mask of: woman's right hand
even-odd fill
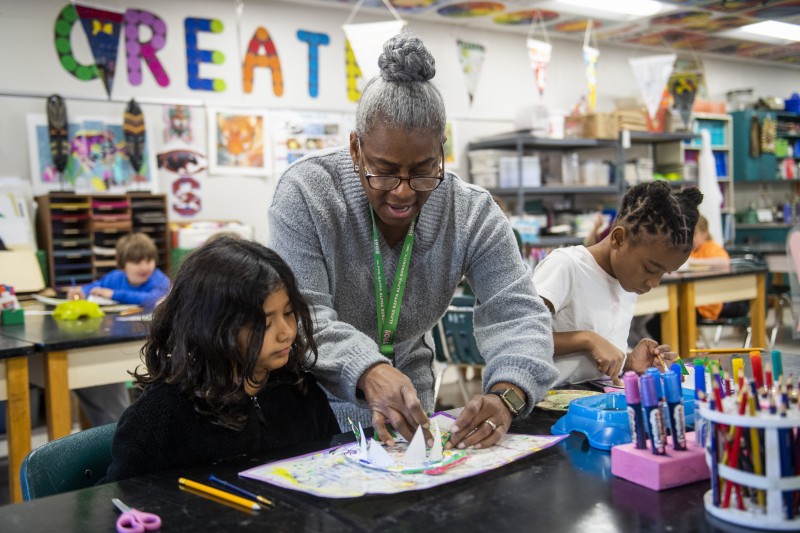
[[[609,376],[615,384],[620,384],[619,375],[622,369],[625,359],[625,353],[616,347],[603,337],[591,331],[591,348],[589,351],[591,356],[594,360],[600,372]]]
[[[422,425],[426,443],[432,444],[432,436],[429,430],[430,422],[422,407],[413,384],[405,374],[388,364],[381,363],[373,366],[363,373],[358,382],[357,386],[364,394],[372,414],[372,423],[373,429],[378,439],[390,445],[394,445],[394,440],[386,426],[387,422],[406,439],[411,442],[417,427]]]

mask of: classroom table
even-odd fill
[[[575,432],[557,445],[487,473],[428,490],[389,495],[344,499],[325,499],[238,477],[238,472],[269,461],[294,456],[354,440],[351,432],[324,442],[306,443],[260,456],[132,479],[8,506],[0,507],[0,519],[4,532],[112,530],[118,514],[110,499],[115,497],[140,510],[156,513],[162,518],[164,531],[230,531],[234,530],[325,531],[490,531],[494,533],[512,531],[716,531],[705,515],[702,498],[710,483],[700,482],[658,493],[610,475],[610,453],[591,448],[583,435]],[[177,479],[181,476],[204,482],[211,473],[273,499],[276,508],[250,514],[178,489]],[[536,409],[533,415],[515,423],[511,430],[521,433],[546,434],[558,418]]]
[[[766,347],[766,275],[768,271],[766,266],[742,263],[733,263],[729,265],[718,265],[705,270],[672,273],[666,277],[678,280],[679,341],[680,355],[686,357],[690,349],[695,347],[697,336],[697,323],[696,306],[716,303],[748,300],[750,304],[749,320],[752,331],[752,345],[758,347]]]
[[[6,400],[6,432],[8,447],[8,463],[10,472],[18,471],[25,456],[31,451],[31,424],[30,401],[28,381],[28,357],[34,353],[35,347],[32,343],[16,339],[0,336],[0,400]],[[10,476],[9,483],[9,493],[12,501],[20,501],[22,497],[18,478]]]
[[[135,507],[160,514],[166,530],[176,531],[205,530],[263,530],[266,526],[284,530],[343,531],[448,530],[452,531],[507,530],[536,526],[541,531],[591,530],[648,530],[714,531],[706,522],[701,498],[709,484],[701,482],[659,493],[610,476],[610,454],[589,447],[585,437],[576,433],[553,447],[491,472],[430,490],[393,495],[336,500],[319,498],[236,477],[238,472],[267,461],[297,455],[352,440],[352,433],[335,437],[331,442],[308,443],[258,457],[134,479],[0,508],[0,523],[13,525],[8,531],[48,530],[55,529],[71,531],[112,528],[117,514],[109,499],[116,497]],[[178,490],[177,479],[181,475],[198,480],[205,480],[210,473],[259,492],[276,502],[276,508],[251,515]],[[513,430],[524,433],[547,434],[556,418],[537,411],[533,416],[516,423]]]
[[[55,321],[51,315],[38,315],[26,314],[24,324],[18,325],[0,326],[0,337],[31,343],[36,351],[24,360],[25,371],[24,375],[18,368],[13,376],[9,375],[9,385],[26,392],[29,382],[44,388],[47,417],[48,438],[52,440],[69,434],[71,430],[71,415],[70,390],[78,388],[129,381],[130,377],[127,373],[141,363],[139,353],[148,330],[148,324],[141,321],[120,321],[117,314],[108,314],[102,318],[74,321]],[[19,464],[30,450],[30,429],[28,421],[27,439],[22,435],[15,437],[15,457],[20,454]],[[19,465],[10,463],[11,501],[21,501],[17,476]],[[10,420],[22,417],[22,413],[16,413]]]
[[[678,289],[679,279],[665,278],[659,286],[642,295],[638,295],[634,312],[634,316],[639,316],[659,313],[661,325],[661,342],[675,349],[679,346],[679,336]]]

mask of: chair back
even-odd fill
[[[485,361],[479,351],[473,333],[473,310],[475,297],[470,295],[463,295],[454,297],[447,311],[434,330],[434,340],[436,347],[436,356],[438,361],[462,365],[485,365]],[[444,336],[444,349],[442,342]]]
[[[103,477],[112,461],[111,449],[116,423],[91,428],[47,443],[29,453],[21,465],[20,478],[23,500],[30,500],[92,486]]]

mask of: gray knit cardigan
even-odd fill
[[[433,343],[430,331],[447,309],[459,281],[465,276],[478,299],[474,315],[474,333],[480,352],[487,361],[482,380],[485,391],[498,382],[510,382],[520,387],[528,396],[526,415],[558,376],[552,360],[553,345],[549,313],[534,290],[530,268],[521,260],[509,222],[486,190],[461,181],[457,176],[448,173],[443,183],[431,195],[420,214],[396,336],[394,365],[412,380],[425,411],[433,410]],[[313,153],[289,167],[279,180],[269,213],[271,245],[289,264],[313,312],[319,357],[313,371],[326,390],[342,430],[349,430],[348,418],[370,427],[371,415],[356,385],[363,372],[376,363],[389,361],[379,353],[374,286],[371,221],[367,199],[347,148]],[[387,287],[391,287],[403,241],[391,249],[381,237]]]

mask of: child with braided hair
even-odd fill
[[[698,207],[704,197],[696,187],[676,193],[663,180],[635,185],[625,194],[617,216],[608,235],[601,241],[589,247],[579,246],[556,250],[537,266],[533,278],[536,289],[553,316],[554,359],[559,375],[556,386],[611,380],[618,384],[621,372],[631,370],[641,373],[659,357],[668,365],[678,358],[668,345],[660,345],[652,339],[642,339],[631,352],[627,354],[627,339],[637,296],[659,286],[662,276],[679,268],[688,258],[693,246],[694,230],[699,216]]]

